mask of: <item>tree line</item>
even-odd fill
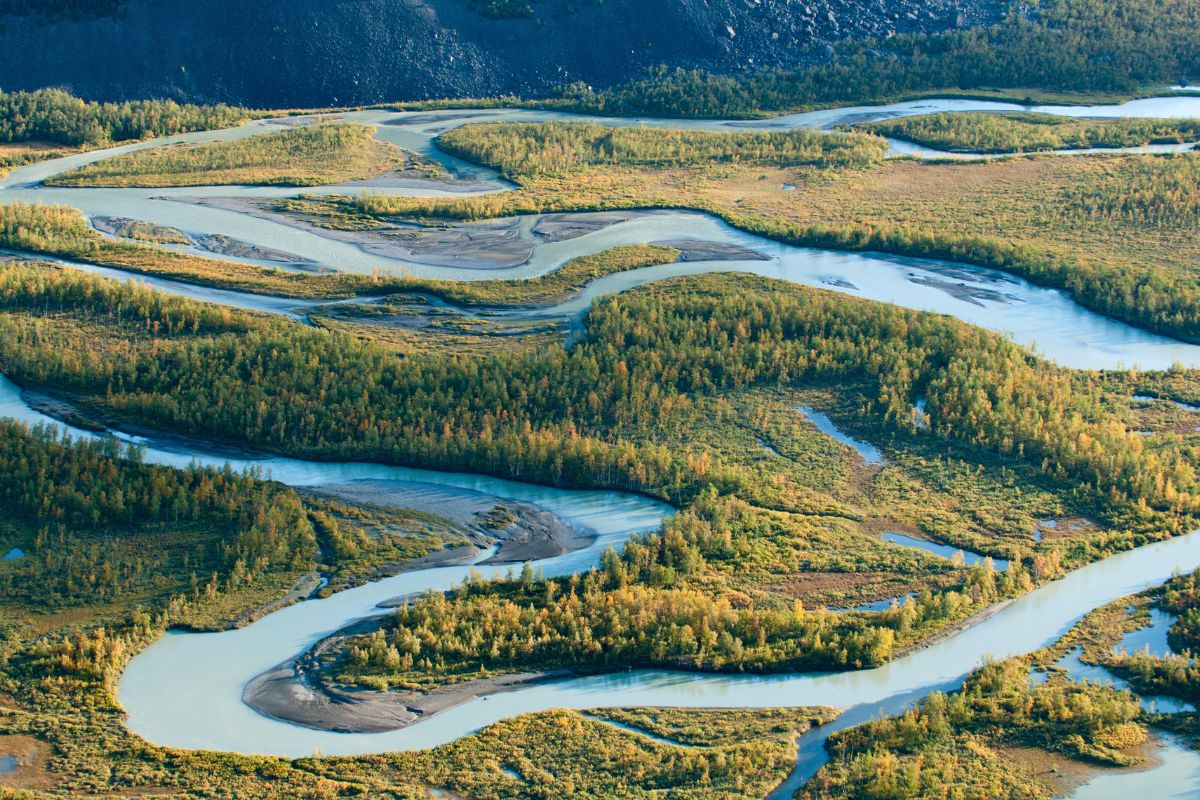
[[[734,570],[765,529],[781,523],[769,514],[709,490],[669,522],[662,531],[629,539],[622,552],[605,551],[599,570],[566,578],[541,581],[527,563],[521,575],[512,579],[468,580],[448,596],[435,592],[400,607],[381,629],[340,644],[339,681],[379,688],[421,689],[499,672],[561,668],[655,667],[760,672],[861,668],[885,663],[901,647],[917,640],[948,621],[958,620],[997,600],[1029,589],[1032,580],[1018,568],[998,576],[990,563],[968,570],[952,590],[923,592],[879,614],[853,614],[806,608],[799,601],[756,604],[747,594],[731,589],[713,591],[722,572]]]
[[[797,795],[802,800],[822,800],[845,797],[868,797],[879,800],[945,797],[994,797],[1009,800],[1048,800],[1053,794],[1015,761],[1003,755],[1003,746],[1032,747],[1063,754],[1075,760],[1119,767],[1139,762],[1122,751],[1147,740],[1147,731],[1138,719],[1142,710],[1132,694],[1096,683],[1074,683],[1060,678],[1033,688],[1029,683],[1027,662],[1017,659],[983,667],[968,677],[961,690],[952,694],[933,693],[914,710],[835,733],[826,744],[831,759]]]
[[[106,103],[88,102],[57,89],[44,89],[31,92],[0,92],[0,142],[46,142],[74,146],[97,146],[113,142],[132,140],[231,126],[245,120],[246,111],[222,105],[201,105],[181,104],[168,100],[147,100]]]
[[[1084,120],[1037,113],[1002,114],[979,112],[947,112],[895,119],[866,125],[862,129],[884,136],[902,139],[942,150],[985,153],[1035,152],[1068,149],[1135,147],[1150,144],[1182,144],[1200,139],[1200,120],[1168,120],[1129,118],[1098,120]]]
[[[406,160],[399,148],[374,140],[374,127],[354,123],[305,125],[228,141],[209,142],[187,146],[168,146],[133,152],[95,162],[50,178],[46,185],[78,187],[253,185],[318,186],[342,181],[367,179],[386,170],[403,166]]]
[[[600,91],[579,83],[566,88],[552,106],[593,113],[687,117],[734,117],[841,104],[891,101],[920,92],[1003,88],[1048,90],[1052,92],[1135,92],[1143,85],[1185,82],[1200,75],[1200,4],[1193,0],[1171,3],[1135,0],[1113,4],[1097,0],[1048,0],[1035,5],[1013,2],[1005,19],[994,25],[935,34],[902,34],[883,40],[845,40],[797,54],[797,61],[816,65],[798,70],[774,69],[747,76],[715,75],[697,70],[658,68],[642,80]]]
[[[877,250],[911,256],[959,261],[1013,272],[1036,283],[1064,289],[1083,306],[1119,320],[1187,341],[1200,342],[1200,279],[1188,272],[1157,269],[1134,269],[1102,259],[1047,252],[1032,245],[984,235],[964,235],[945,225],[923,226],[893,222],[799,222],[777,213],[754,213],[702,194],[672,192],[664,199],[660,184],[641,185],[611,170],[590,172],[582,182],[531,128],[505,125],[509,141],[492,148],[490,126],[472,126],[457,130],[453,146],[460,157],[490,164],[522,183],[521,191],[458,199],[418,199],[368,194],[332,202],[351,212],[379,216],[477,220],[517,214],[686,206],[717,214],[730,224],[755,234],[796,245],[859,251]],[[1069,187],[1055,212],[1066,219],[1113,217],[1132,226],[1193,226],[1200,206],[1200,155],[1183,153],[1163,157],[1113,159],[1102,174]],[[643,129],[640,135],[646,139],[669,136],[667,130]],[[718,144],[722,134],[695,134]]]

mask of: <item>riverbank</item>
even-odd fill
[[[242,700],[251,708],[269,718],[315,730],[342,733],[374,734],[399,730],[475,699],[532,687],[549,681],[570,677],[568,670],[506,674],[440,687],[424,692],[402,691],[375,691],[363,688],[346,689],[336,686],[329,673],[333,666],[326,658],[348,637],[369,633],[381,624],[383,617],[371,617],[353,624],[324,639],[300,657],[254,678],[245,687]]]
[[[894,657],[899,659],[949,640],[958,635],[971,629],[1001,613],[1020,598],[1014,598],[995,603],[979,611],[957,624],[942,630],[923,641],[898,650]]]
[[[476,552],[473,558],[465,551],[469,548],[450,548],[401,566],[403,570],[470,563],[485,565],[512,564],[555,557],[591,546],[595,542],[596,534],[570,525],[558,516],[526,503],[513,502],[488,494],[427,484],[374,480],[364,480],[351,483],[325,484],[307,488],[305,492],[311,496],[342,501],[364,508],[379,507],[427,509],[460,528]],[[478,551],[490,551],[495,551],[481,560]]]
[[[322,731],[349,733],[380,733],[402,729],[450,708],[495,694],[519,690],[592,672],[567,669],[532,672],[517,672],[436,687],[427,691],[376,691],[363,687],[339,687],[333,676],[350,640],[379,630],[387,615],[375,615],[358,621],[323,639],[299,657],[258,676],[248,683],[244,693],[244,701],[252,708],[268,717]],[[1005,610],[1015,600],[1007,600],[987,607],[958,624],[897,652],[894,659],[902,659],[916,652],[934,647],[984,622]],[[380,602],[380,608],[390,608],[416,598],[409,596]]]
[[[1101,296],[1105,290],[1088,276],[1104,259],[1091,260],[1090,253],[1111,248],[1112,240],[1128,241],[1128,236],[1091,235],[1089,246],[1077,254],[1069,245],[1074,239],[1065,235],[1028,243],[1046,251],[1032,259],[1027,252],[1016,253],[1001,248],[991,239],[1011,221],[1023,242],[1029,228],[1017,219],[993,221],[962,237],[949,237],[943,232],[955,223],[932,223],[928,214],[917,214],[912,207],[894,209],[894,213],[878,214],[882,221],[864,218],[857,207],[841,209],[842,199],[837,203],[839,219],[830,221],[827,196],[819,202],[799,205],[820,208],[819,224],[812,224],[803,208],[780,207],[780,196],[794,193],[774,191],[779,185],[773,175],[759,174],[743,178],[719,176],[717,181],[706,181],[698,198],[691,188],[681,200],[678,185],[616,187],[620,202],[605,198],[604,207],[692,207],[705,209],[747,230],[793,244],[854,250],[875,249],[922,257],[956,258],[1011,270],[1041,284],[1065,288],[1080,304],[1127,322],[1185,339],[1191,338],[1191,326],[1172,323],[1167,328],[1154,319],[1146,320],[1136,309],[1113,307]],[[421,263],[419,253],[406,267],[404,250],[385,236],[365,249],[349,242],[337,242],[367,258],[358,270],[397,269],[435,274],[433,270],[458,270],[467,275],[480,269],[523,271],[533,263],[520,252],[501,254],[500,258],[470,255],[460,263],[437,253],[431,263]],[[1007,104],[972,100],[949,100],[930,103],[901,103],[891,106],[810,113],[781,118],[772,124],[786,128],[823,127],[828,123],[869,113],[881,118],[936,112],[944,108],[974,110],[1009,110]],[[1181,95],[1091,110],[1118,117],[1138,113],[1169,116],[1196,99]],[[1124,246],[1112,255],[1119,260],[1135,259],[1138,271],[1147,267],[1147,255],[1173,264],[1185,261],[1186,241],[1165,242],[1161,253],[1132,253]],[[795,176],[792,169],[779,180],[797,190],[791,200],[807,199],[814,190],[827,194],[830,187]],[[477,121],[545,119],[549,112],[503,110],[497,113],[478,115]],[[436,132],[402,126],[404,135],[433,150]],[[947,205],[956,212],[965,204],[1002,206],[1006,198],[983,204],[977,198],[954,198]],[[706,130],[738,130],[738,120],[688,124]],[[1184,303],[1188,289],[1181,273],[1176,291],[1167,292],[1172,304]],[[839,228],[845,224],[870,230],[869,242],[860,236],[847,238]],[[313,262],[346,269],[355,259],[349,256],[338,261],[315,258]],[[640,120],[653,127],[669,128],[684,125],[678,120]],[[954,175],[938,173],[937,180],[949,187],[962,183]],[[927,187],[928,182],[906,174],[903,185]],[[548,204],[547,209],[590,211],[585,205],[563,206]],[[1073,115],[1085,115],[1090,109],[1069,107],[1053,109]],[[1040,185],[1061,182],[1062,176],[1051,174],[1036,182]],[[833,194],[839,198],[847,192],[847,181],[838,181]],[[1035,204],[1040,207],[1057,208],[1054,198],[1040,198]],[[382,115],[377,112],[364,112],[363,120],[378,122]],[[1082,287],[1070,278],[1076,271],[1088,278]],[[588,119],[562,113],[549,118],[569,120]],[[599,118],[602,123],[613,125],[632,124],[627,121]],[[921,220],[915,229],[897,215]],[[949,165],[926,165],[933,171],[956,168]],[[804,225],[783,224],[799,214]],[[74,190],[72,197],[88,197],[88,190]],[[320,224],[305,232],[321,237]],[[600,188],[607,186],[607,175],[595,181]],[[1078,234],[1079,226],[1071,222],[1072,237]],[[448,122],[451,127],[472,117]],[[885,196],[891,192],[886,185],[880,191]],[[498,192],[511,187],[497,184]],[[904,171],[900,166],[883,170]],[[602,194],[609,194],[614,187],[607,187]],[[939,218],[945,211],[933,209]],[[843,199],[855,205],[854,197]],[[851,181],[850,189],[861,184]],[[773,221],[769,225],[758,217]],[[1055,173],[1052,168],[1040,172]]]

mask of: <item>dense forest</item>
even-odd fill
[[[865,136],[838,136],[807,130],[759,133],[716,133],[684,130],[652,129],[552,122],[544,123],[481,124],[459,127],[438,137],[438,146],[452,154],[502,170],[507,176],[557,174],[583,166],[608,165],[659,168],[731,162],[749,165],[793,166],[864,166],[882,161],[888,144],[880,138]]]
[[[641,81],[598,92],[585,85],[570,86],[553,105],[574,110],[609,114],[687,117],[737,117],[823,106],[895,100],[903,96],[947,90],[1012,89],[1018,91],[1044,89],[1059,92],[1134,92],[1145,84],[1174,84],[1200,76],[1200,4],[1193,0],[1167,3],[1147,0],[1107,3],[1097,0],[1045,0],[1037,4],[1013,3],[1007,19],[997,25],[932,35],[898,35],[883,41],[843,40],[810,55],[816,66],[795,71],[775,70],[744,77],[662,68]]]
[[[173,101],[146,100],[117,103],[87,102],[55,88],[29,92],[0,92],[0,142],[44,142],[64,145],[93,147],[115,142],[232,126],[245,120],[247,112],[225,106],[182,105]]]
[[[17,271],[6,271],[1,279],[0,302],[10,308],[25,308],[41,312],[51,312],[55,308],[66,309],[82,300],[92,309],[97,318],[117,323],[145,324],[149,331],[156,334],[193,333],[243,333],[250,331],[251,321],[247,316],[218,305],[182,301],[133,283],[120,284],[112,281],[95,281],[69,271],[50,267],[42,267]]]
[[[1200,140],[1200,120],[1170,120],[1127,118],[1100,120],[1086,120],[1036,113],[1002,114],[978,112],[949,112],[896,119],[862,126],[865,130],[884,136],[911,141],[934,148],[959,152],[996,153],[1036,152],[1069,149],[1136,147],[1150,144],[1178,144]]]
[[[315,536],[299,496],[249,475],[208,468],[175,469],[141,463],[138,450],[111,440],[73,441],[47,428],[33,428],[0,419],[0,501],[6,513],[0,524],[0,539],[26,553],[19,558],[0,563],[0,599],[29,608],[51,609],[122,600],[183,595],[194,601],[251,585],[263,577],[268,582],[313,567],[317,553]]]
[[[1028,590],[1032,580],[1018,568],[997,575],[989,562],[967,571],[953,589],[937,592],[926,590],[880,615],[836,614],[821,608],[807,611],[801,602],[756,605],[749,595],[731,587],[714,594],[712,575],[736,571],[779,521],[776,517],[710,491],[668,523],[663,531],[629,540],[620,554],[608,549],[597,572],[548,581],[537,579],[528,565],[519,577],[508,580],[466,582],[447,597],[436,593],[400,607],[382,630],[345,642],[340,681],[378,687],[422,688],[502,671],[525,671],[560,667],[609,668],[646,666],[735,671],[769,671],[860,668],[885,663],[897,650],[923,638],[948,621],[958,620],[995,601]]]
[[[1088,378],[1041,363],[1004,339],[952,320],[754,278],[713,276],[659,284],[604,301],[588,314],[586,335],[573,349],[472,358],[414,354],[399,360],[383,347],[281,321],[262,320],[89,277],[12,265],[3,271],[0,364],[19,380],[89,392],[114,412],[151,424],[294,452],[367,458],[494,471],[559,483],[634,488],[681,500],[693,495],[705,478],[666,449],[615,439],[611,433],[666,414],[686,396],[810,380],[862,380],[861,411],[901,430],[913,429],[913,402],[924,396],[933,434],[1025,461],[1112,499],[1183,511],[1196,508],[1196,475],[1186,450],[1151,448],[1104,407],[1102,393]],[[103,336],[87,321],[110,319],[117,325]]]

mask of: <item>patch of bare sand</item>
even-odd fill
[[[220,234],[205,234],[195,238],[194,243],[200,249],[220,255],[286,264],[299,267],[308,263],[304,258],[287,252],[248,243]]]
[[[481,492],[414,482],[366,480],[316,487],[310,491],[317,495],[363,505],[406,508],[435,514],[462,528],[467,536],[480,547],[499,546],[497,552],[481,563],[490,564],[514,563],[550,557],[586,547],[596,539],[593,532],[578,529],[556,515],[531,505],[509,501]],[[446,550],[425,558],[446,559]],[[435,560],[439,565],[447,562]]]
[[[599,231],[616,224],[627,221],[645,212],[629,211],[613,211],[609,212],[550,213],[539,216],[531,230],[547,242],[557,242],[564,241]]]
[[[376,733],[399,729],[476,698],[518,689],[565,677],[571,673],[563,671],[519,673],[480,679],[423,692],[400,691],[344,690],[327,686],[318,675],[294,664],[285,664],[256,678],[248,684],[243,694],[243,700],[258,712],[270,717],[313,729],[348,733]]]
[[[274,201],[227,197],[195,197],[171,197],[175,201],[236,212],[295,228],[325,238],[353,245],[367,253],[397,260],[433,266],[445,266],[483,270],[511,268],[526,263],[532,255],[535,242],[522,236],[520,221],[514,218],[428,227],[415,224],[382,225],[362,230],[346,230],[327,227],[319,216],[301,213],[289,213],[276,210]]]

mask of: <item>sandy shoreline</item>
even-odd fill
[[[450,708],[477,698],[580,675],[579,671],[567,669],[506,674],[435,688],[427,692],[407,691],[380,691],[337,687],[324,678],[334,667],[321,657],[332,653],[348,637],[366,634],[378,629],[388,615],[382,614],[357,621],[319,642],[302,656],[258,676],[244,687],[243,701],[258,712],[274,719],[310,728],[335,732],[379,733],[403,728]],[[1006,600],[989,606],[956,625],[894,654],[897,659],[950,638],[998,613],[1014,601]],[[409,601],[412,597],[397,597],[379,604],[380,609],[392,608]]]
[[[405,508],[434,513],[459,528],[471,546],[463,548],[449,548],[406,563],[400,571],[461,563],[502,564],[544,559],[587,547],[595,541],[594,533],[577,529],[554,514],[529,504],[502,500],[492,495],[467,489],[453,489],[424,483],[381,480],[364,480],[341,484],[328,484],[307,489],[307,494],[366,507]],[[479,551],[494,548],[496,552],[482,561],[478,559]]]
[[[323,682],[316,671],[294,662],[282,665],[255,678],[244,688],[243,701],[257,712],[274,719],[318,730],[348,733],[380,733],[402,728],[479,697],[526,688],[538,684],[569,677],[572,673],[566,670],[520,673],[485,678],[432,690],[428,692],[356,690],[334,688]],[[376,621],[370,618],[336,635],[366,632],[365,624]],[[315,648],[311,653],[313,660],[325,650]]]
[[[54,396],[36,390],[21,389],[21,398],[32,410],[57,420],[71,427],[94,433],[106,433],[109,429],[102,422],[85,412],[68,399]]]
[[[373,733],[394,730],[477,697],[520,688],[571,674],[565,671],[523,673],[486,678],[424,692],[387,692],[335,686],[327,677],[337,662],[328,660],[347,638],[375,631],[390,616],[387,611],[414,598],[403,596],[379,603],[379,613],[357,621],[318,642],[301,655],[256,677],[244,687],[243,702],[265,716],[306,727],[337,732]],[[596,535],[576,529],[556,515],[528,504],[505,501],[482,492],[400,481],[366,480],[340,484],[328,484],[306,490],[309,495],[365,507],[411,508],[432,511],[461,530],[469,544],[444,549],[380,570],[380,576],[449,565],[517,563],[547,558],[590,546]],[[481,559],[491,549],[493,554]]]
[[[329,268],[319,268],[299,256],[283,251],[252,244],[220,234],[205,234],[193,238],[195,246],[208,252],[229,257],[271,262],[288,265],[298,268],[305,268],[305,271],[326,272]]]

